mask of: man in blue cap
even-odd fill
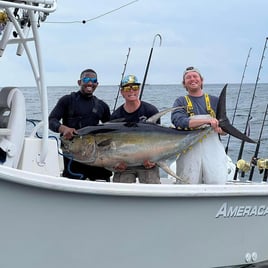
[[[151,104],[140,100],[139,98],[140,90],[140,83],[135,75],[126,75],[121,82],[121,94],[125,100],[125,103],[123,104],[113,112],[111,116],[111,120],[117,119],[121,119],[126,122],[138,122],[143,121],[150,117],[159,112],[157,108]],[[135,183],[137,177],[140,183],[155,184],[160,184],[160,180],[159,169],[155,164],[149,161],[144,161],[144,167],[129,170],[124,162],[122,162],[115,167],[116,171],[113,177],[113,182],[130,183]]]

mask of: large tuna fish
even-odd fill
[[[78,130],[78,135],[70,140],[61,139],[63,144],[62,148],[64,153],[70,155],[72,159],[80,162],[94,166],[104,167],[111,170],[119,163],[123,161],[130,167],[135,167],[142,166],[145,160],[149,160],[155,163],[169,174],[179,180],[181,180],[168,166],[164,161],[179,154],[188,149],[197,142],[201,142],[212,129],[208,126],[201,129],[189,131],[184,131],[158,125],[154,123],[160,117],[165,113],[175,109],[173,108],[161,112],[144,122],[136,123],[129,123],[121,122],[113,123],[111,122],[95,126],[91,126]],[[218,109],[218,118],[222,127],[226,132],[239,138],[244,139],[249,142],[254,142],[238,130],[231,126],[226,116],[225,107]],[[226,85],[219,100],[219,105],[225,104],[225,95]]]

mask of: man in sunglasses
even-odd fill
[[[211,126],[215,132],[210,134],[200,142],[196,144],[188,151],[179,155],[176,162],[177,175],[187,180],[192,184],[206,183],[209,184],[225,184],[228,177],[228,159],[224,149],[224,147],[219,138],[218,135],[225,135],[216,118],[216,114],[218,102],[218,97],[210,95],[203,92],[203,78],[200,73],[199,70],[193,67],[188,67],[183,74],[183,85],[187,91],[187,95],[178,97],[175,101],[173,107],[186,107],[172,112],[171,117],[172,122],[176,128],[190,131],[197,128],[201,127],[206,124]]]
[[[143,101],[139,100],[140,87],[140,83],[135,75],[126,75],[121,82],[121,94],[125,100],[125,103],[123,104],[113,112],[111,116],[111,120],[117,119],[121,119],[125,122],[136,122],[143,121],[155,114],[158,113],[158,109],[153,105]],[[116,172],[114,174],[113,178],[113,182],[130,183],[135,183],[137,177],[140,183],[153,184],[160,184],[160,180],[159,169],[155,164],[149,161],[144,161],[144,167],[141,167],[134,170],[132,169],[128,169],[124,162],[119,163],[115,168]],[[160,123],[160,120],[157,122]]]
[[[57,132],[64,136],[65,139],[70,139],[78,132],[75,130],[88,126],[93,126],[99,124],[100,121],[104,123],[110,120],[110,110],[108,105],[103,101],[94,96],[93,94],[98,85],[97,74],[93,69],[87,69],[81,72],[78,84],[80,86],[80,90],[64,96],[59,99],[56,105],[49,115],[49,126],[50,130]],[[83,180],[88,179],[93,181],[100,180],[110,181],[112,173],[104,168],[90,166],[74,161],[67,156],[63,156],[64,162],[64,167],[63,176],[74,179],[81,179]]]

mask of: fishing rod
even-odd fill
[[[255,96],[256,91],[259,79],[260,79],[260,72],[262,68],[263,58],[264,60],[265,51],[267,46],[268,37],[266,37],[266,38],[263,50],[262,55],[260,62],[257,76],[256,80],[252,97],[249,111],[244,132],[244,134],[246,134],[248,129],[250,118],[251,120],[251,110],[252,112],[253,103]],[[239,152],[237,160],[241,159],[243,152],[245,141],[242,141],[241,143]],[[234,180],[238,179],[237,178],[238,172],[239,169],[236,167],[234,175]]]
[[[268,172],[267,166],[264,170],[263,181],[263,182],[267,182]]]
[[[148,71],[149,69],[149,67],[152,55],[153,49],[155,43],[156,37],[159,37],[160,42],[160,46],[161,46],[162,40],[162,38],[160,34],[156,34],[154,37],[154,38],[151,50],[150,49],[150,54],[148,60],[145,73],[144,76],[144,77],[141,88],[139,99],[141,100],[143,93],[146,80]]]
[[[244,78],[245,76],[245,72],[248,65],[248,62],[252,48],[250,48],[247,56],[243,72],[241,80],[239,89],[238,93],[235,107],[232,119],[232,123],[231,124],[233,125],[237,109],[238,103],[239,100],[242,87]],[[228,153],[230,139],[231,137],[229,134],[225,150],[226,154]]]
[[[131,49],[129,47],[128,50],[126,61],[124,65],[123,71],[122,73],[120,82],[119,87],[117,92],[117,96],[116,97],[114,106],[113,111],[113,112],[115,111],[118,99],[121,86],[121,82],[125,74],[127,64],[130,52]]]
[[[262,125],[259,136],[256,147],[254,155],[251,162],[254,164],[251,167],[249,178],[249,181],[253,180],[252,179],[255,167],[255,162],[256,164],[258,159],[257,159],[260,147],[261,139],[266,118],[268,108],[268,104],[267,104],[263,120]]]

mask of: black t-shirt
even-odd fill
[[[122,121],[129,122],[138,122],[143,121],[154,115],[159,112],[157,108],[153,105],[149,103],[142,101],[141,100],[141,104],[139,108],[135,111],[131,113],[129,113],[124,109],[123,105],[122,105],[113,112],[111,116],[111,120],[118,119],[122,119]],[[160,120],[157,122],[160,123]]]

